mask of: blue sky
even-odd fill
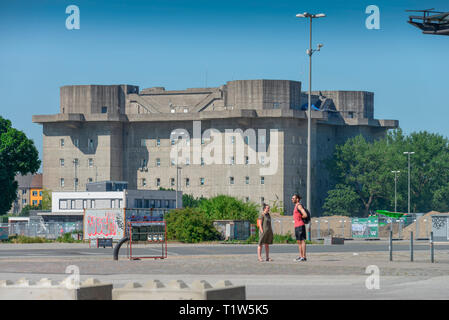
[[[425,130],[449,137],[449,101],[447,97],[449,90],[449,37],[424,35],[417,29],[406,23],[408,15],[405,10],[433,7],[441,11],[449,11],[448,1],[437,0],[430,3],[422,1],[341,1],[337,0],[295,1],[236,0],[220,1],[143,0],[65,1],[61,0],[1,1],[0,8],[0,114],[13,121],[13,126],[25,132],[42,152],[42,127],[31,122],[32,114],[53,114],[59,111],[59,86],[74,84],[133,84],[141,87],[162,86],[171,89],[221,85],[230,80],[243,79],[286,79],[303,81],[303,91],[308,89],[308,58],[305,51],[308,46],[308,22],[294,16],[301,12],[324,12],[328,17],[315,20],[313,31],[314,44],[324,43],[322,51],[314,55],[313,90],[367,90],[375,93],[375,118],[397,119],[406,133]],[[66,7],[73,4],[80,8],[81,30],[66,30]],[[380,30],[368,30],[365,26],[366,15],[365,10],[368,5],[377,5],[380,10]]]

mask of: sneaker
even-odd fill
[[[304,257],[305,258],[300,258],[300,261],[306,261],[308,260]]]
[[[303,258],[299,257],[293,260],[293,261],[297,262],[302,261],[301,259]]]

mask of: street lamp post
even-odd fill
[[[307,172],[306,201],[306,205],[310,212],[312,207],[311,202],[311,98],[312,76],[312,56],[314,52],[319,51],[323,45],[321,44],[318,45],[317,49],[312,49],[312,22],[313,18],[321,18],[327,16],[323,13],[317,14],[312,14],[305,12],[302,14],[297,14],[296,17],[303,18],[308,18],[310,22],[310,27],[309,48],[306,52],[309,57],[309,82],[308,105],[308,110],[307,115],[308,121],[308,125],[307,156]],[[311,226],[309,224],[309,236],[308,237],[310,241]]]
[[[178,165],[179,152],[178,147],[178,141],[176,144],[176,209],[178,209],[179,205],[178,201],[179,183],[179,170],[181,170],[181,167],[179,166]]]
[[[78,184],[77,177],[77,172],[78,160],[76,159],[73,160],[74,168],[74,187],[76,193],[77,191]]]
[[[397,175],[401,172],[397,170],[393,171],[390,172],[394,173],[395,177],[394,180],[395,178],[395,208],[395,212],[397,212]]]
[[[410,155],[414,154],[416,152],[403,152],[403,154],[407,154],[408,156],[408,214],[410,214]]]

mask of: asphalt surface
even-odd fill
[[[48,244],[45,246],[36,246],[36,248],[30,248],[30,246],[12,245],[0,245],[0,258],[21,257],[59,257],[112,256],[113,248],[90,248],[85,244],[80,244],[64,248],[60,248],[56,245]],[[251,254],[255,253],[257,249],[257,245],[215,244],[186,245],[174,244],[172,245],[168,244],[168,256],[187,256],[210,255],[228,255]],[[344,245],[307,245],[307,252],[311,253],[340,252],[350,252],[354,253],[365,252],[388,252],[388,241],[364,242],[346,241]],[[295,244],[276,244],[270,246],[270,253],[298,253],[298,246]],[[154,254],[162,253],[162,249],[160,245],[152,245],[145,248],[133,247],[133,255]],[[393,251],[398,252],[409,251],[410,249],[408,241],[395,241],[393,244]],[[418,241],[414,243],[414,251],[429,250],[429,245],[427,241]],[[120,250],[120,256],[127,255],[127,247],[125,243]],[[439,245],[437,250],[449,250],[449,245]]]

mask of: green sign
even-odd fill
[[[0,227],[0,240],[8,240],[9,236],[9,228],[7,227]]]
[[[378,238],[379,224],[378,218],[376,217],[370,217],[368,218],[353,218],[352,221],[352,237],[355,238]]]

